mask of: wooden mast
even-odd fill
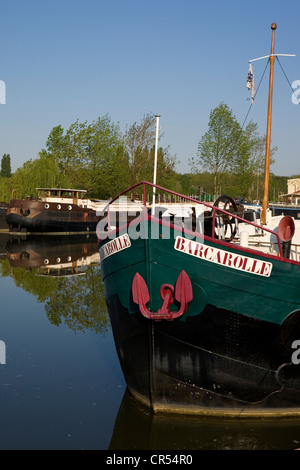
[[[271,51],[270,58],[270,69],[269,86],[268,105],[267,128],[266,140],[265,163],[264,188],[264,195],[262,205],[261,223],[266,225],[266,213],[269,206],[269,175],[270,159],[271,137],[271,131],[272,109],[273,80],[273,73],[275,57],[274,52],[275,35],[275,31],[277,27],[276,23],[272,23],[271,27],[272,31]]]

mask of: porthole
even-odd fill
[[[58,257],[56,260],[57,263],[60,263],[61,259]]]
[[[47,259],[45,259],[44,262],[45,265],[48,265],[49,264],[49,260]]]
[[[50,209],[48,208],[50,207],[48,203],[46,203],[45,206],[46,209]]]
[[[68,210],[72,210],[72,206],[70,204],[68,207]]]
[[[58,211],[59,210],[61,209],[61,205],[59,203],[57,206]]]

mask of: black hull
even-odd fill
[[[78,233],[85,234],[91,232],[96,233],[99,221],[103,219],[103,230],[107,229],[106,214],[101,210],[85,209],[75,205],[63,204],[59,205],[61,209],[56,209],[56,205],[52,203],[50,207],[45,210],[45,204],[40,202],[29,200],[17,200],[11,202],[6,214],[6,224],[8,231],[12,232],[32,234],[70,234]],[[130,222],[138,216],[139,212],[128,213],[126,209],[115,212],[111,220],[112,224],[116,226],[122,225],[126,221]]]
[[[0,207],[0,232],[8,232],[9,227],[7,222],[6,219],[7,206],[3,206],[5,205],[1,206]]]
[[[81,220],[80,213],[69,214],[67,213],[51,213],[49,210],[47,213],[43,213],[33,218],[28,218],[15,214],[10,214],[6,216],[6,220],[9,227],[10,231],[14,232],[35,233],[69,233],[74,232],[78,233],[87,232],[96,232],[98,220],[95,215],[95,220],[91,221],[87,221]]]
[[[140,401],[157,412],[196,413],[212,415],[262,416],[295,415],[300,414],[300,384],[299,365],[294,365],[291,361],[291,339],[288,331],[283,331],[280,326],[236,315],[230,312],[209,306],[198,316],[171,322],[155,322],[147,320],[140,314],[130,314],[121,305],[116,295],[107,299],[107,303],[119,359],[129,391]],[[297,338],[297,329],[293,333]]]

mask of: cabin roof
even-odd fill
[[[298,196],[300,195],[300,190],[296,191],[294,191],[290,193],[286,194],[283,194],[278,197]]]
[[[52,191],[56,191],[73,192],[77,192],[86,193],[87,191],[88,190],[79,189],[61,188],[36,188],[37,190]]]

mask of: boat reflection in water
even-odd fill
[[[104,335],[109,329],[109,321],[105,301],[103,284],[99,283],[100,259],[96,240],[94,235],[55,236],[27,236],[20,238],[13,238],[8,235],[0,236],[0,247],[3,261],[2,268],[2,274],[11,276],[17,286],[32,294],[38,301],[43,303],[45,312],[51,324],[58,326],[63,323],[75,332],[88,330]]]
[[[109,450],[126,450],[130,449],[139,450],[199,450],[291,450],[300,447],[299,429],[300,423],[299,418],[294,420],[289,419],[276,421],[265,419],[236,419],[225,418],[221,419],[207,416],[160,414],[153,413],[149,408],[136,400],[127,389],[125,393],[116,419]]]
[[[51,276],[63,276],[83,274],[86,267],[91,264],[100,262],[100,258],[97,243],[97,238],[95,234],[87,235],[65,236],[63,237],[51,235],[47,236],[30,236],[10,238],[6,245],[6,255],[11,266],[16,268],[21,267],[27,269],[37,269],[37,274]]]
[[[291,449],[300,447],[300,419],[247,419],[231,419],[224,417],[218,419],[212,416],[175,415],[171,414],[155,413],[134,398],[130,393],[126,390],[116,418],[110,444],[109,450],[179,449],[183,450],[204,449]],[[59,325],[63,321],[74,331],[90,329],[101,334],[107,330],[109,321],[106,314],[104,293],[99,282],[100,270],[98,244],[94,235],[78,237],[40,236],[19,238],[3,237],[2,245],[14,274],[22,272],[29,278],[32,270],[32,280],[37,275],[49,276],[47,281],[62,285],[62,289],[45,289],[48,298],[45,304],[45,310],[51,324]],[[227,382],[231,370],[226,369],[223,357],[202,350],[202,361],[208,361],[208,356],[214,356],[215,365],[223,368],[224,378]],[[186,349],[181,352],[178,347],[178,354],[176,358],[168,358],[175,361],[174,367],[186,366],[188,361],[194,359],[188,357]],[[166,352],[157,351],[156,360],[163,364],[167,359],[167,353],[170,343],[163,334]],[[243,406],[247,409],[247,401],[253,399],[253,389],[245,387],[243,394]],[[277,393],[281,387],[274,377],[274,381],[266,380],[268,393],[272,383]],[[260,387],[264,382],[259,375],[256,398],[267,391]],[[143,354],[137,355],[132,354],[133,363],[140,364],[143,359]],[[209,385],[210,377],[206,377],[206,386],[215,389],[215,382]],[[209,398],[211,402],[221,399],[212,393]],[[38,296],[39,292],[36,281],[34,294]],[[233,359],[238,368],[242,368],[242,364]],[[238,324],[235,323],[235,338],[238,331]],[[57,276],[64,276],[64,280],[58,280]],[[81,276],[84,272],[89,273],[86,277]],[[241,374],[237,379],[241,384]],[[46,281],[44,276],[42,284]],[[227,348],[231,345],[227,342]]]

